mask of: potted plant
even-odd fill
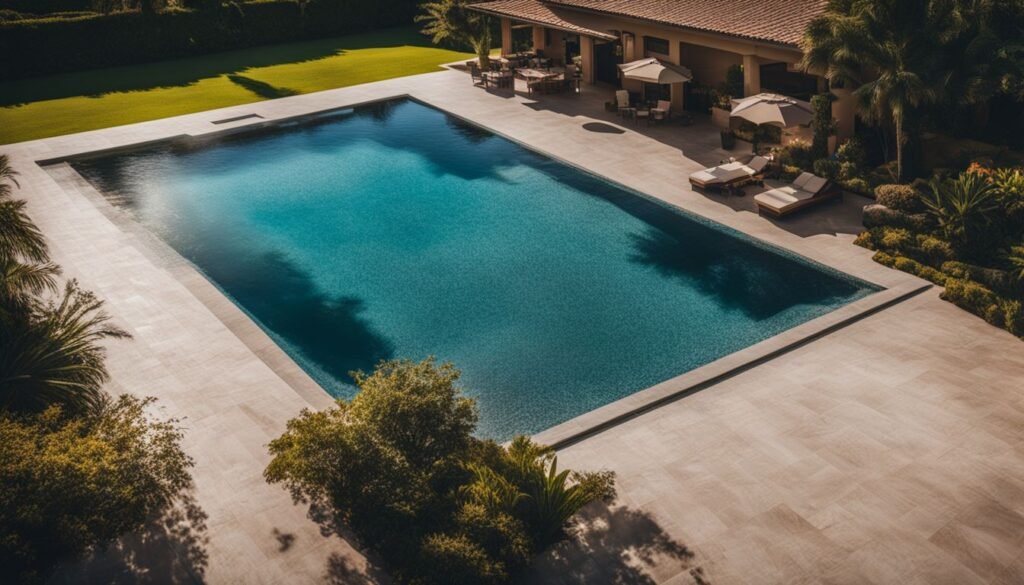
[[[717,90],[713,90],[711,95],[712,99],[711,114],[711,119],[714,126],[725,129],[730,128],[730,119],[732,103],[732,96]]]

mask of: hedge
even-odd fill
[[[10,57],[0,61],[0,79],[12,79],[94,68],[134,64],[280,42],[410,24],[417,11],[417,2],[409,0],[315,0],[306,4],[304,16],[294,0],[272,0],[262,2],[234,3],[210,10],[172,10],[150,15],[132,12],[0,22],[0,53]]]

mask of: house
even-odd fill
[[[681,110],[698,87],[720,87],[731,66],[742,66],[744,95],[770,91],[804,99],[829,88],[826,79],[800,68],[802,52],[799,46],[806,25],[825,10],[827,0],[494,0],[471,5],[472,9],[500,18],[502,55],[526,48],[542,52],[557,63],[578,59],[584,82],[621,85],[617,65],[650,56],[688,68],[693,73],[693,83],[678,83],[660,88],[630,87],[626,89],[650,89],[670,99],[676,112]],[[849,90],[831,88],[837,99],[833,103],[833,117],[837,119],[839,139],[854,135],[854,105]]]

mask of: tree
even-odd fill
[[[15,314],[27,313],[32,298],[46,291],[56,292],[55,276],[60,272],[57,266],[49,262],[48,248],[44,237],[25,212],[25,201],[11,200],[12,186],[19,187],[15,178],[18,174],[9,164],[8,155],[0,155],[0,325],[6,325]]]
[[[70,281],[59,300],[46,303],[33,300],[27,312],[11,315],[0,330],[0,408],[20,412],[40,412],[55,404],[62,405],[66,413],[84,414],[102,407],[104,396],[102,388],[109,376],[104,363],[105,352],[100,343],[103,339],[128,337],[127,333],[109,323],[110,318],[102,309],[103,302],[87,291],[80,290],[75,281]]]
[[[956,37],[962,27],[956,0],[829,0],[826,12],[808,25],[802,42],[804,69],[824,72],[825,77],[835,84],[857,86],[852,93],[863,118],[877,122],[891,120],[896,135],[898,180],[905,181],[912,175],[905,154],[916,133],[917,109],[925,105],[938,102],[943,96],[950,74],[942,56],[944,44]]]
[[[489,56],[492,43],[491,20],[485,15],[467,8],[470,3],[465,0],[438,0],[420,5],[424,13],[416,16],[416,22],[426,22],[422,32],[431,36],[434,43],[451,42],[470,45],[478,57],[480,69],[489,68]]]
[[[401,550],[406,555],[433,522],[420,522],[432,516],[440,498],[437,488],[449,482],[450,475],[464,475],[460,464],[467,456],[478,414],[472,401],[461,396],[456,382],[460,374],[449,364],[437,365],[431,358],[418,363],[405,360],[382,362],[374,374],[352,374],[360,391],[352,401],[338,400],[334,408],[317,412],[306,411],[288,423],[286,432],[268,445],[273,458],[264,473],[268,482],[283,484],[295,498],[332,511],[339,521],[349,524],[370,546]]]
[[[450,364],[437,365],[431,358],[418,363],[405,360],[382,362],[373,374],[353,374],[360,391],[351,401],[339,400],[334,408],[317,412],[306,411],[288,423],[286,432],[268,445],[273,458],[264,475],[269,483],[282,483],[298,501],[308,501],[335,521],[344,523],[385,559],[397,581],[421,584],[505,583],[527,564],[529,556],[565,536],[568,520],[590,501],[614,494],[612,474],[559,471],[552,451],[520,436],[508,448],[472,436],[477,418],[475,403],[461,394],[458,371]]]
[[[160,516],[191,483],[189,470],[194,463],[179,447],[182,435],[176,420],[154,420],[144,413],[151,400],[124,395],[115,400],[105,402],[93,415],[71,418],[56,405],[32,416],[0,412],[0,582],[41,582],[57,562],[80,555],[92,547],[102,546]]]

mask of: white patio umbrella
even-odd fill
[[[685,67],[665,62],[655,58],[647,58],[618,65],[623,77],[628,79],[632,79],[655,84],[669,84],[687,82],[691,81],[693,77],[691,71]]]
[[[786,96],[768,93],[761,93],[734,102],[730,117],[741,118],[758,125],[769,124],[789,128],[794,126],[809,124],[813,117],[813,110],[810,103]]]

